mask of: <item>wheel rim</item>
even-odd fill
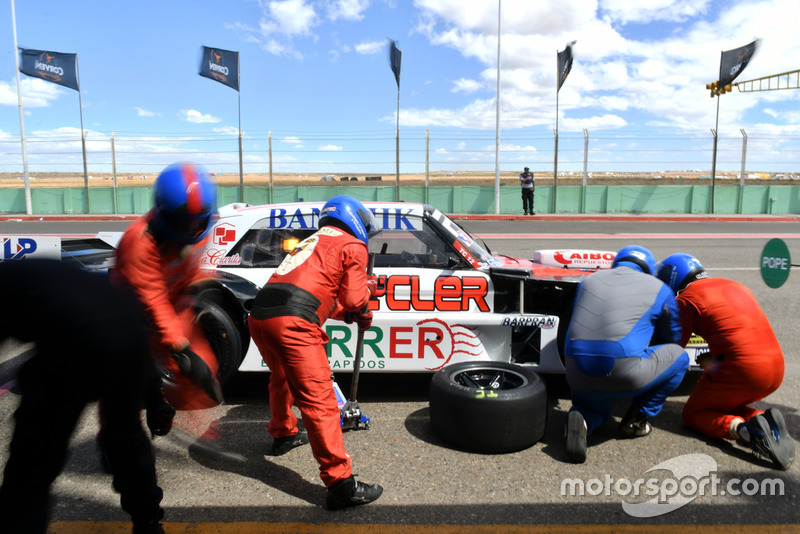
[[[453,381],[462,386],[474,389],[483,390],[503,390],[516,389],[525,386],[528,381],[525,376],[517,372],[511,370],[498,368],[486,367],[485,368],[471,369],[457,372],[453,376]]]

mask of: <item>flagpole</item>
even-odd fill
[[[557,82],[556,105],[556,126],[554,132],[554,180],[553,184],[552,207],[552,213],[556,212],[557,177],[558,148],[558,130],[559,108],[559,93],[558,82]]]
[[[242,140],[241,117],[241,102],[240,93],[241,92],[237,91],[238,96],[238,104],[239,110],[238,114],[239,128],[239,168],[240,184],[239,201],[244,203],[244,194],[243,171],[243,157]]]
[[[239,201],[244,203],[244,193],[243,170],[243,158],[242,139],[241,116],[241,107],[240,78],[241,80],[240,71],[240,59],[237,53],[237,84],[238,106],[239,141],[239,166],[240,184]]]
[[[16,81],[17,87],[21,145],[23,164],[23,171],[25,191],[26,212],[29,216],[32,212],[32,204],[30,186],[24,125],[24,117],[20,84],[18,51],[14,0],[11,0],[12,22],[13,30],[14,50]]]
[[[498,29],[497,52],[497,76],[496,99],[496,138],[495,161],[495,213],[500,214],[500,159],[499,155],[500,149],[500,88],[501,30],[501,0],[498,0]]]
[[[717,93],[716,119],[715,124],[715,128],[713,132],[713,150],[711,176],[711,196],[710,213],[714,214],[715,179],[718,139],[719,108],[720,97]]]
[[[396,124],[396,201],[399,202],[400,200],[400,196],[399,165],[399,117],[400,97],[399,84],[398,82],[397,101]]]
[[[87,160],[85,137],[82,110],[82,102],[79,75],[79,67],[77,54],[76,52],[75,62],[77,85],[78,83],[79,106],[81,130],[81,137],[83,161],[83,170],[85,187],[86,207],[87,213],[91,213],[91,205],[89,191]]]

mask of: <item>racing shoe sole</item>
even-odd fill
[[[772,436],[775,440],[774,450],[770,457],[775,464],[782,470],[787,470],[793,463],[795,456],[795,445],[793,440],[788,431],[785,421],[781,412],[773,407],[764,412],[763,416],[766,420],[770,428]]]
[[[587,456],[587,435],[588,433],[586,421],[580,412],[573,410],[569,412],[567,419],[566,438],[566,450],[568,458],[572,463],[584,463]]]
[[[325,509],[333,511],[355,506],[367,504],[376,500],[382,495],[383,489],[379,484],[366,484],[355,480],[355,478],[352,474],[349,478],[340,481],[328,488]]]

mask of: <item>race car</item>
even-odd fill
[[[610,267],[616,253],[607,251],[556,249],[535,251],[529,260],[494,254],[449,217],[430,205],[402,202],[364,202],[375,215],[382,232],[370,239],[369,247],[382,288],[369,304],[375,318],[364,338],[360,372],[433,372],[459,362],[503,362],[527,366],[539,373],[563,373],[563,344],[578,283],[597,269]],[[219,217],[213,228],[201,263],[213,276],[198,295],[199,317],[220,361],[221,381],[227,382],[237,371],[269,371],[249,335],[247,316],[255,295],[294,246],[317,230],[321,201],[253,206],[236,202],[219,208]],[[92,236],[59,240],[55,236],[4,237],[1,258],[54,257],[80,262],[87,269],[105,270],[111,266],[113,249],[121,233],[105,232]],[[323,327],[331,340],[327,348],[333,372],[353,371],[357,327],[330,319]],[[704,340],[694,337],[687,349],[691,358],[708,349]]]
[[[611,266],[616,253],[607,251],[556,249],[535,251],[529,260],[495,254],[444,213],[429,205],[401,202],[363,202],[375,216],[381,231],[368,241],[379,289],[368,304],[374,316],[371,328],[362,335],[359,372],[432,373],[430,397],[431,422],[436,433],[446,441],[464,449],[490,453],[519,451],[539,440],[544,433],[547,411],[546,392],[540,373],[564,373],[563,346],[578,284],[589,274]],[[239,371],[269,371],[249,334],[247,317],[254,298],[287,254],[317,230],[322,201],[253,206],[241,203],[222,206],[200,263],[210,276],[195,295],[197,316],[219,360],[220,381],[226,383]],[[46,238],[10,238],[2,242],[5,257],[61,253],[62,260],[79,261],[86,269],[110,269],[117,234],[104,233],[88,239],[51,242]],[[358,342],[357,325],[329,320],[322,326],[330,340],[327,347],[332,372],[353,372]],[[692,358],[707,348],[703,339],[694,337],[687,351]],[[344,424],[348,401],[333,381]],[[349,419],[360,429],[370,420],[360,413]]]
[[[610,267],[614,252],[553,250],[536,251],[533,259],[519,259],[494,254],[448,216],[430,205],[401,202],[364,202],[375,215],[382,232],[371,238],[369,244],[380,289],[369,304],[374,316],[372,327],[365,334],[360,370],[364,372],[433,372],[453,363],[471,361],[499,361],[535,367],[539,373],[561,373],[564,369],[562,357],[564,337],[578,281],[598,268]],[[202,260],[203,268],[214,271],[215,279],[200,293],[201,318],[221,357],[223,380],[236,370],[247,371],[267,370],[255,345],[249,339],[246,316],[255,296],[287,254],[302,240],[315,232],[322,203],[305,202],[256,206],[233,204],[219,208],[219,219],[210,232],[211,241]],[[332,371],[353,371],[356,326],[330,320],[322,325],[330,339],[328,349]]]

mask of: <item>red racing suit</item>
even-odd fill
[[[686,424],[712,437],[732,439],[729,433],[730,424],[735,418],[747,419],[764,412],[747,406],[764,398],[779,388],[784,375],[784,357],[780,346],[768,319],[749,289],[737,282],[719,278],[707,278],[691,282],[677,297],[683,332],[682,346],[685,346],[692,332],[700,335],[707,341],[713,362],[705,369],[683,409],[682,416]]]
[[[152,212],[134,221],[126,230],[117,247],[115,265],[110,274],[112,282],[131,288],[143,305],[151,328],[151,351],[155,359],[175,377],[175,387],[166,389],[166,399],[178,410],[191,410],[208,408],[218,405],[195,382],[181,374],[177,364],[169,354],[171,350],[181,349],[189,345],[206,363],[216,377],[218,373],[218,362],[199,324],[195,323],[195,314],[186,295],[190,285],[208,278],[199,268],[199,258],[206,241],[184,247],[160,247],[148,227]]]
[[[350,476],[352,471],[350,456],[344,448],[339,412],[331,380],[331,371],[325,347],[329,339],[321,326],[330,317],[341,318],[345,311],[358,311],[368,304],[370,294],[367,284],[368,249],[364,243],[351,235],[334,227],[326,226],[302,242],[287,256],[256,297],[249,319],[250,333],[271,373],[269,387],[271,418],[267,429],[274,439],[298,433],[297,420],[292,411],[292,405],[296,403],[301,413],[313,453],[320,466],[320,476],[327,487]]]

